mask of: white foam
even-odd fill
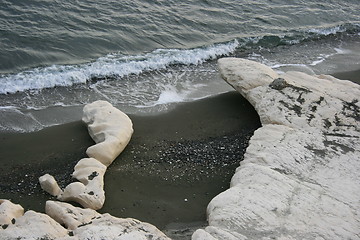
[[[171,103],[178,102],[183,102],[185,98],[186,100],[187,91],[183,92],[178,92],[175,87],[171,86],[170,86],[164,91],[160,93],[159,99],[152,105],[158,105]]]
[[[41,68],[37,68],[15,74],[5,75],[0,75],[0,94],[5,94],[39,89],[50,88],[57,86],[70,86],[77,84],[85,83],[93,77],[110,76],[114,76],[121,77],[132,74],[139,74],[145,71],[164,69],[170,65],[177,64],[189,65],[196,64],[200,64],[208,60],[217,58],[217,57],[231,53],[240,45],[236,40],[228,43],[214,45],[202,48],[190,49],[180,50],[182,49],[158,49],[152,52],[143,55],[129,56],[124,56],[120,54],[110,54],[104,57],[99,58],[96,62],[80,65],[57,65]]]
[[[312,33],[313,33],[321,35],[325,35],[325,36],[342,32],[345,32],[346,30],[346,28],[342,26],[334,26],[336,27],[320,28],[315,28],[311,29],[307,32]]]
[[[279,63],[269,66],[274,69],[275,69],[283,67],[290,67],[294,66],[298,67],[302,67],[306,68],[308,66],[305,64],[294,64],[296,63],[292,64],[284,64]]]
[[[348,49],[338,48],[334,48],[334,50],[335,50],[337,54],[350,54],[354,52]]]

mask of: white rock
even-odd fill
[[[150,224],[129,218],[126,219],[114,217],[108,214],[100,214],[91,209],[82,209],[66,203],[50,201],[46,201],[46,213],[60,223],[65,225],[70,230],[70,234],[76,239],[105,239],[109,240],[114,239],[130,240],[143,239],[149,239],[168,240],[168,238],[158,229]]]
[[[95,218],[101,217],[101,214],[89,208],[85,209],[79,208],[67,203],[60,202],[54,201],[46,201],[45,211],[47,215],[48,215],[59,223],[65,225],[68,229],[73,230],[82,225],[90,223]]]
[[[97,101],[85,106],[83,110],[83,116],[82,120],[87,124],[89,133],[90,135],[97,144],[88,148],[86,152],[88,156],[96,159],[103,163],[105,166],[109,166],[114,160],[124,149],[130,140],[133,132],[132,123],[129,117],[106,101]]]
[[[62,201],[72,201],[80,203],[83,207],[87,208],[91,208],[96,210],[101,209],[105,201],[104,180],[104,176],[107,169],[105,165],[93,158],[83,158],[78,162],[74,168],[74,171],[72,175],[75,179],[79,180],[81,182],[75,182],[70,184],[63,190],[61,190],[53,176],[46,174],[39,178],[40,184],[42,189],[54,196],[57,196],[58,199]]]
[[[88,208],[94,209],[96,210],[102,208],[105,201],[104,182],[104,175],[107,169],[105,165],[93,158],[85,158],[80,160],[74,168],[73,177],[79,180],[81,182],[75,182],[68,185],[64,190],[62,194],[58,196],[58,199],[62,201],[74,201],[80,203],[83,207]]]
[[[191,239],[231,239],[239,234],[247,239],[360,239],[360,141],[359,104],[360,89],[359,85],[324,75],[312,76],[297,72],[288,72],[278,77],[283,78],[270,83],[268,76],[275,77],[268,68],[264,73],[247,74],[252,64],[254,71],[263,71],[258,64],[245,60],[238,61],[231,58],[219,59],[219,66],[224,78],[244,95],[252,103],[259,114],[263,127],[257,130],[251,139],[243,160],[232,179],[230,189],[216,196],[207,207],[209,227],[194,233]],[[264,81],[252,78],[258,76],[266,75]],[[226,236],[224,232],[231,235]]]
[[[97,218],[93,220],[90,224],[79,227],[73,231],[74,235],[80,239],[105,239],[110,240],[114,239],[129,240],[145,240],[149,239],[166,240],[171,240],[159,230],[155,227],[153,225],[129,218],[126,219],[116,218],[108,214],[103,214],[101,218]]]
[[[278,74],[270,68],[262,64],[254,62],[249,60],[238,58],[223,58],[218,60],[219,69],[222,76],[227,82],[237,90],[245,94],[249,90],[265,84],[270,84],[274,79],[278,78]],[[241,68],[238,67],[241,66]]]
[[[13,221],[24,214],[24,209],[18,204],[14,204],[8,200],[2,199],[0,199],[0,230],[2,226],[12,224]]]
[[[57,197],[60,201],[74,201],[80,203],[84,208],[101,209],[105,201],[104,182],[104,175],[107,168],[123,150],[129,142],[133,132],[131,119],[126,114],[115,108],[109,103],[105,101],[97,101],[85,106],[83,110],[83,120],[88,126],[89,133],[97,144],[88,148],[86,152],[90,158],[84,158],[78,162],[73,173],[73,177],[80,181],[69,184],[64,190],[61,190],[53,176],[46,174],[40,177],[39,180],[41,187],[50,194]]]
[[[51,195],[54,196],[58,196],[62,194],[63,192],[59,186],[58,185],[55,179],[52,175],[46,174],[39,178],[39,182],[41,186],[42,189],[47,192]]]
[[[205,230],[201,229],[196,230],[193,234],[192,237],[192,238],[200,240],[218,240],[222,239],[237,240],[243,240],[247,239],[246,237],[238,233],[230,232],[223,229],[211,226],[207,226]]]
[[[147,240],[151,239],[155,240],[171,240],[153,225],[129,218],[126,219],[114,217],[108,214],[100,214],[94,210],[75,207],[67,203],[51,201],[46,201],[46,211],[47,215],[28,210],[24,215],[20,216],[16,215],[16,220],[12,219],[10,224],[0,228],[0,240],[7,240],[22,239],[27,240],[44,239],[65,240],[103,239],[110,240]],[[19,209],[19,204],[14,207]],[[9,201],[4,201],[7,205]],[[65,229],[62,225],[66,226]]]
[[[211,234],[206,231],[202,229],[200,229],[196,230],[192,235],[193,240],[194,239],[201,240],[217,240],[216,238],[211,235]]]
[[[0,232],[0,240],[9,240],[20,239],[24,240],[45,239],[56,239],[61,237],[65,237],[69,236],[67,230],[54,220],[48,216],[44,214],[31,211],[27,211],[23,216],[16,218],[15,224],[11,224],[5,229]]]

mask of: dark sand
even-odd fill
[[[118,217],[131,217],[154,224],[161,229],[167,228],[175,229],[204,224],[206,220],[206,206],[212,198],[229,187],[230,180],[243,155],[253,131],[260,126],[258,115],[250,104],[236,91],[217,96],[179,105],[172,111],[158,115],[144,116],[130,115],[134,125],[134,134],[127,148],[109,168],[105,176],[106,203],[100,212],[107,212]],[[70,176],[77,161],[86,156],[85,152],[87,147],[93,144],[85,126],[81,121],[48,128],[38,132],[21,134],[0,134],[0,149],[1,173],[0,180],[0,198],[5,198],[21,204],[24,208],[44,212],[45,201],[53,198],[42,191],[38,183],[38,177],[46,173],[53,174],[63,188],[72,180]],[[175,235],[192,234],[183,230],[173,230]]]
[[[333,76],[339,79],[349,80],[355,83],[360,84],[360,69],[358,70],[343,72],[339,72],[331,74]]]

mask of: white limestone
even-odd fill
[[[220,71],[223,78],[232,86],[237,90],[245,93],[250,90],[259,86],[271,83],[274,79],[278,78],[278,74],[268,67],[262,64],[251,61],[245,59],[237,58],[228,58],[225,60],[221,58],[218,62]],[[238,67],[241,65],[241,68]]]
[[[74,168],[73,177],[81,182],[75,182],[70,184],[64,189],[63,193],[58,196],[58,199],[62,201],[74,201],[80,203],[83,207],[87,208],[91,208],[96,210],[101,209],[105,201],[104,181],[104,177],[107,167],[100,162],[93,158],[85,158],[80,160]]]
[[[63,190],[59,187],[53,176],[46,174],[38,179],[42,189],[62,201],[74,201],[79,203],[86,208],[91,208],[96,210],[101,209],[105,201],[104,182],[104,176],[107,168],[124,149],[130,140],[133,132],[132,123],[128,116],[105,101],[97,101],[85,106],[83,110],[83,121],[87,124],[89,132],[96,144],[88,148],[86,152],[90,158],[85,158],[80,160],[75,167],[72,176],[79,181],[70,184]]]
[[[90,239],[96,235],[95,239],[109,239],[132,240],[146,240],[150,239],[165,240],[171,240],[155,227],[152,225],[147,223],[141,222],[135,219],[129,218],[123,219],[114,217],[108,214],[104,214],[100,217],[92,220],[91,224],[86,225],[79,227],[73,231],[74,235],[81,239]]]
[[[111,105],[111,104],[105,101],[96,101],[84,107],[82,120],[87,124],[90,135],[97,144],[88,148],[86,152],[88,156],[96,159],[108,167],[114,160],[124,149],[130,140],[133,132],[132,123],[129,117],[125,114]]]
[[[87,208],[91,208],[96,210],[101,209],[105,201],[104,181],[104,177],[107,167],[100,162],[93,158],[84,158],[79,161],[76,165],[73,172],[72,176],[81,182],[74,182],[70,184],[63,190],[61,190],[56,181],[51,175],[47,174],[39,178],[42,189],[46,191],[52,195],[57,197],[60,201],[72,201],[80,203],[83,207]]]
[[[30,210],[26,212],[23,216],[16,218],[13,224],[8,225],[6,229],[0,229],[0,240],[9,240],[20,239],[24,240],[45,239],[56,239],[62,237],[68,237],[68,231],[64,228],[58,223],[54,220],[48,216],[44,214],[35,212]]]
[[[87,208],[83,209],[79,208],[67,203],[54,201],[47,201],[46,203],[45,210],[46,214],[61,224],[66,226],[68,230],[73,230],[82,225],[87,224],[96,218],[101,216],[101,214],[91,209]]]
[[[252,65],[255,71],[263,71],[259,64],[251,61],[231,58],[219,59],[220,70],[224,78],[252,103],[259,114],[263,127],[257,130],[251,139],[244,158],[232,179],[230,189],[216,196],[207,207],[209,227],[198,230],[192,236],[192,240],[222,239],[360,239],[360,127],[359,104],[360,87],[352,82],[339,80],[327,75],[313,76],[298,72],[289,72],[279,76],[265,67],[265,73],[249,73]],[[254,76],[265,76],[263,80],[253,79]],[[272,82],[279,77],[283,79]]]
[[[0,228],[6,225],[13,224],[11,223],[15,220],[12,220],[23,215],[24,214],[24,210],[19,204],[15,204],[9,201],[10,200],[0,199]]]
[[[25,240],[44,239],[65,240],[103,239],[110,240],[162,240],[171,240],[159,230],[150,224],[129,218],[124,219],[114,217],[108,214],[100,214],[94,210],[75,207],[67,203],[51,201],[46,201],[46,211],[47,215],[41,213],[37,213],[33,211],[27,211],[24,215],[18,216],[10,221],[11,223],[0,229],[0,240],[7,240],[21,239]]]
[[[51,195],[54,196],[58,196],[62,194],[63,192],[59,186],[58,185],[55,179],[52,175],[48,174],[42,175],[44,176],[39,177],[39,182],[41,186],[42,189],[47,192]]]

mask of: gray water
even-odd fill
[[[113,1],[105,0],[101,1],[83,0],[72,1],[34,0],[17,1],[11,0],[3,0],[0,5],[0,19],[1,43],[0,69],[1,73],[12,73],[41,66],[47,66],[55,64],[79,64],[95,61],[99,58],[113,53],[123,56],[135,56],[161,49],[186,49],[199,48],[213,44],[229,42],[237,39],[242,42],[246,42],[248,38],[262,38],[264,42],[258,45],[276,45],[277,36],[288,42],[296,42],[327,31],[334,31],[338,28],[359,30],[359,0],[331,1],[327,0],[313,1],[297,1],[293,3],[284,0],[248,1],[235,1],[231,0],[211,1],[202,0],[198,1],[149,1],[137,0]]]

